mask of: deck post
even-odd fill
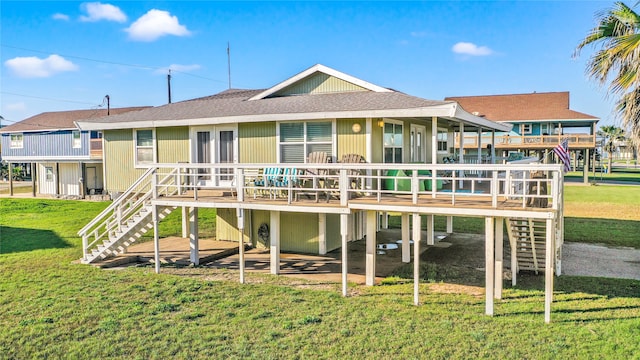
[[[14,196],[13,177],[13,163],[9,161],[8,164],[8,171],[9,189],[9,194],[10,196]]]
[[[419,290],[420,268],[420,251],[421,229],[421,217],[419,213],[413,213],[413,230],[414,252],[414,305],[419,305]]]
[[[36,197],[36,192],[37,194],[36,187],[36,178],[37,172],[36,163],[32,163],[30,164],[31,168],[31,172],[32,192],[32,197]]]
[[[428,215],[426,216],[427,224],[426,222],[427,232],[427,245],[433,245],[435,244],[434,235],[434,215]]]
[[[547,219],[546,222],[545,266],[545,323],[549,323],[551,320],[551,306],[553,299],[554,277],[554,231],[555,233],[554,219]]]
[[[453,216],[447,216],[446,219],[446,232],[449,234],[453,233]]]
[[[154,250],[155,272],[157,275],[160,271],[160,252],[159,235],[158,222],[159,224],[158,217],[158,205],[152,205],[152,217],[154,236]]]
[[[464,123],[460,121],[459,136],[459,164],[464,164],[464,131],[465,133],[464,127]],[[461,179],[464,178],[464,170],[461,170],[459,176],[460,177],[459,184],[459,188],[462,189],[464,185],[464,181]]]
[[[194,265],[199,265],[199,235],[198,212],[198,207],[189,207],[189,232],[190,254],[190,262]]]
[[[485,268],[486,272],[485,277],[485,314],[493,316],[494,312],[494,282],[495,278],[494,249],[495,240],[494,231],[494,217],[485,217]]]
[[[326,214],[324,213],[319,213],[318,216],[318,227],[319,231],[318,235],[319,249],[318,248],[319,255],[326,255],[327,251],[326,232]]]
[[[503,232],[504,224],[504,217],[496,217],[495,220],[495,283],[494,299],[502,299],[503,283],[503,254],[504,230]]]
[[[342,260],[342,295],[346,297],[347,295],[347,276],[348,272],[347,255],[348,255],[347,248],[348,226],[348,214],[340,214],[340,228],[342,248],[341,250]]]
[[[188,212],[187,207],[183,206],[184,207],[181,207],[182,230],[182,237],[184,238],[188,238],[189,236],[189,231]]]
[[[239,280],[241,284],[245,283],[245,265],[244,242],[244,209],[237,209],[237,218],[239,242],[239,264],[240,278]]]
[[[377,251],[376,230],[376,211],[366,211],[366,280],[366,285],[371,286],[375,285],[376,252]]]
[[[280,211],[270,211],[270,273],[276,275],[280,273]]]
[[[402,237],[401,235],[402,243],[402,262],[407,263],[411,262],[410,255],[411,250],[410,245],[410,230],[409,213],[401,213],[401,231]]]

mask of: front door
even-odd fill
[[[217,144],[216,149],[216,162],[220,164],[232,164],[237,163],[236,144],[237,132],[235,128],[225,128],[219,127],[216,131],[216,140]],[[228,187],[233,185],[234,173],[234,168],[218,168],[218,186]]]
[[[212,163],[212,140],[211,131],[207,130],[196,130],[195,136],[194,162],[200,164],[208,164]],[[213,186],[213,179],[211,175],[211,170],[206,168],[198,168],[197,185]]]
[[[191,136],[193,144],[192,155],[192,162],[199,164],[232,164],[237,163],[237,128],[225,126],[192,127]],[[234,173],[233,168],[208,168],[204,167],[197,170],[197,184],[203,186],[213,186],[228,187],[233,185]]]

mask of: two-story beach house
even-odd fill
[[[131,107],[127,108],[99,109],[48,112],[42,113],[0,129],[1,144],[3,151],[3,160],[10,164],[19,163],[32,164],[33,193],[43,195],[58,197],[80,198],[90,194],[101,194],[104,189],[102,155],[102,133],[97,130],[81,130],[76,127],[74,122],[80,119],[101,118],[109,113],[115,115],[143,109],[145,107]]]
[[[520,152],[527,156],[535,154],[543,161],[547,159],[551,150],[559,144],[562,139],[568,139],[568,149],[575,158],[577,149],[594,156],[596,145],[596,125],[600,118],[570,109],[570,92],[549,92],[535,93],[521,94],[448,97],[444,100],[455,101],[468,111],[478,116],[502,123],[508,123],[513,125],[510,132],[495,132],[494,145],[500,156],[508,156],[509,152]],[[491,141],[489,133],[482,136],[467,133],[464,137],[464,151],[472,158],[480,152],[483,157],[488,154],[487,146]]]
[[[453,147],[453,129],[510,132],[511,124],[496,122],[467,112],[455,101],[431,101],[379,86],[322,65],[315,65],[269,88],[252,90],[227,90],[214,95],[108,117],[77,120],[80,130],[103,132],[104,188],[114,199],[113,203],[78,233],[83,237],[83,262],[90,263],[123,251],[145,231],[154,229],[156,271],[160,271],[159,222],[167,213],[180,208],[183,224],[183,236],[190,239],[191,262],[198,265],[198,208],[216,208],[216,238],[239,242],[241,278],[242,282],[245,244],[270,250],[271,273],[280,273],[280,251],[321,254],[338,249],[342,250],[344,295],[347,290],[347,247],[350,240],[367,238],[367,284],[373,285],[375,276],[376,234],[380,221],[379,213],[392,212],[401,215],[403,261],[410,262],[410,250],[419,255],[422,217],[427,219],[426,244],[434,244],[433,216],[473,216],[485,218],[487,243],[487,313],[493,313],[494,288],[502,287],[495,274],[502,275],[502,227],[508,220],[514,233],[535,227],[542,238],[541,248],[530,250],[536,266],[546,273],[550,284],[562,238],[562,173],[559,165],[473,165],[442,163]],[[543,177],[530,176],[533,171],[544,173]],[[416,301],[419,268],[416,264]],[[513,253],[518,245],[513,241]]]

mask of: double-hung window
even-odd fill
[[[403,163],[403,125],[400,123],[384,122],[384,134],[383,138],[384,142],[384,163]]]
[[[54,180],[53,173],[53,167],[48,166],[46,167],[45,168],[45,179],[48,183],[49,182]]]
[[[525,135],[526,134],[531,134],[532,132],[532,124],[528,123],[524,124],[521,124],[521,134]]]
[[[437,151],[441,153],[448,153],[448,132],[446,129],[438,128],[437,133]]]
[[[10,148],[23,148],[24,142],[23,134],[11,134],[10,137]]]
[[[147,164],[155,162],[154,161],[153,130],[149,129],[143,130],[135,130],[135,145],[136,164]]]
[[[72,131],[72,147],[75,148],[81,148],[81,136],[80,131]]]
[[[280,162],[287,163],[305,163],[309,153],[320,151],[326,152],[328,156],[332,156],[333,143],[332,128],[332,121],[314,121],[312,122],[303,122],[281,123],[279,127]]]

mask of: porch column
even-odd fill
[[[319,235],[318,233],[319,241],[319,247],[318,251],[320,255],[324,255],[327,253],[326,240],[326,214],[324,213],[319,213],[318,216],[318,223]]]
[[[495,279],[494,248],[495,243],[494,224],[494,218],[490,217],[486,217],[485,220],[485,290],[485,314],[493,316],[494,312],[494,283]]]
[[[240,277],[239,281],[243,284],[245,283],[245,265],[244,242],[244,209],[237,209],[237,218],[239,242],[239,267]]]
[[[270,270],[271,274],[280,274],[280,211],[270,211]]]
[[[31,168],[31,172],[32,190],[32,197],[36,197],[36,183],[37,167],[36,163],[32,163],[30,164]]]
[[[584,149],[583,162],[584,162],[583,167],[583,180],[584,184],[588,184],[589,180],[588,172],[589,172],[590,153],[590,149]]]
[[[459,164],[464,164],[464,123],[460,122],[459,137],[460,137],[459,146]],[[463,179],[459,180],[459,188],[462,188],[464,184]],[[464,177],[464,171],[462,170],[459,175],[460,179]]]
[[[189,236],[189,231],[188,212],[187,207],[183,206],[181,209],[182,237],[184,238],[188,238]]]
[[[377,249],[376,232],[376,211],[366,211],[366,282],[366,286],[371,286],[375,285],[376,253]]]
[[[86,194],[85,187],[86,189],[85,183],[86,185],[86,176],[83,164],[84,163],[80,162],[78,163],[80,176],[79,183],[79,195],[81,199],[85,199]]]
[[[478,127],[477,132],[477,163],[480,164],[482,163],[482,128],[480,127]]]
[[[419,305],[419,289],[420,267],[420,251],[421,229],[421,217],[419,213],[413,213],[413,230],[414,252],[414,305]]]
[[[340,227],[342,251],[342,295],[346,297],[347,295],[347,279],[348,269],[347,258],[348,252],[347,253],[348,220],[348,214],[340,214]]]
[[[502,299],[503,281],[503,260],[504,224],[504,218],[498,216],[495,220],[495,284],[494,299]]]
[[[432,116],[432,138],[431,142],[432,146],[432,150],[431,152],[432,156],[431,163],[436,165],[437,161],[438,141],[437,142],[438,124],[438,118],[434,116],[433,118]]]
[[[496,159],[495,154],[496,156],[495,147],[495,129],[492,130],[491,139],[491,151],[490,155],[491,159],[491,164],[495,164],[496,163]]]
[[[554,274],[554,252],[555,248],[554,239],[554,230],[555,228],[553,219],[547,219],[546,222],[545,267],[545,322],[549,323],[551,319],[550,317],[551,313],[551,304],[553,300]]]
[[[401,227],[402,249],[402,262],[406,263],[410,263],[410,230],[409,213],[401,213]]]
[[[433,245],[435,244],[434,237],[434,215],[427,215],[426,218],[427,222],[426,226],[427,236],[427,245]]]
[[[449,234],[453,233],[453,216],[447,216],[446,219],[446,232]]]
[[[59,163],[56,162],[56,167],[55,165],[56,172],[55,179],[56,177],[55,186],[55,193],[56,197],[60,195],[61,194],[60,183],[60,178]]]
[[[189,207],[189,232],[190,254],[190,262],[194,265],[199,265],[199,235],[198,212],[198,207]]]
[[[154,236],[154,250],[155,272],[157,275],[160,271],[160,253],[159,255],[160,249],[159,241],[158,216],[158,206],[153,204],[152,209],[152,217]]]

